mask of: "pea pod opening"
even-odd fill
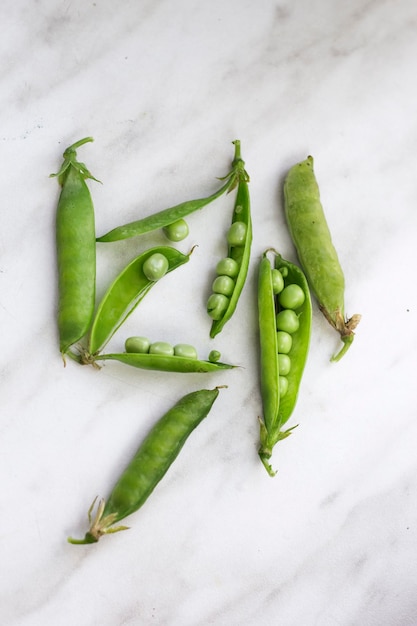
[[[115,228],[103,235],[97,238],[97,242],[113,242],[142,235],[158,229],[166,229],[187,216],[213,202],[226,192],[230,192],[237,184],[238,179],[240,175],[240,164],[234,159],[231,171],[225,176],[218,180],[227,181],[215,192],[207,197],[185,201],[179,204]]]
[[[281,430],[293,413],[297,400],[300,385],[307,358],[310,340],[312,311],[308,283],[303,273],[297,266],[286,260],[275,251],[270,249],[263,254],[259,266],[258,293],[259,336],[260,354],[260,382],[263,412],[263,417],[259,418],[260,426],[260,441],[259,456],[270,476],[276,475],[269,463],[275,444],[290,435],[295,426],[285,430]],[[282,279],[282,290],[287,286],[297,285],[303,293],[303,299],[294,302],[291,308],[282,307],[279,303],[279,296],[276,292],[273,271],[268,254],[275,254],[275,269],[280,272]],[[291,311],[297,318],[298,326],[279,327],[278,320],[281,311]],[[290,336],[291,341],[287,342],[278,341],[278,331]],[[282,356],[286,357],[284,373],[280,371],[282,367]]]
[[[96,253],[94,208],[91,196],[85,180],[89,178],[99,182],[91,174],[84,164],[77,161],[76,150],[86,143],[94,140],[90,137],[86,137],[69,146],[63,154],[64,161],[59,171],[51,176],[56,177],[62,188],[59,199],[56,216],[56,234],[58,281],[58,326],[60,350],[63,355],[74,357],[70,347],[87,334],[94,315],[96,279]]]
[[[139,509],[145,502],[166,473],[180,452],[189,436],[208,414],[219,394],[220,387],[210,390],[204,389],[190,393],[179,400],[152,428],[139,447],[136,453],[114,486],[107,501],[100,500],[94,518],[92,514],[96,499],[88,511],[88,516],[90,527],[83,539],[68,538],[68,542],[74,544],[90,544],[98,542],[101,536],[127,529],[127,526],[113,526]]]
[[[203,360],[173,355],[167,356],[159,354],[137,353],[126,353],[113,353],[96,355],[94,362],[96,365],[100,362],[105,361],[118,361],[127,365],[141,369],[179,373],[206,373],[215,372],[227,369],[232,369],[237,366],[230,364],[217,361]]]
[[[207,309],[209,314],[213,319],[210,331],[210,337],[213,338],[222,331],[225,325],[233,316],[246,281],[249,267],[252,239],[252,225],[249,188],[249,176],[245,169],[245,163],[241,156],[240,140],[234,140],[235,154],[234,165],[238,182],[237,191],[231,225],[228,235],[228,256],[223,261],[231,259],[236,268],[233,277],[234,285],[228,294],[215,292],[208,300]]]
[[[331,236],[320,199],[319,187],[314,172],[314,161],[312,155],[308,158],[292,167],[287,174],[284,184],[284,197],[286,217],[292,239],[295,245],[300,263],[306,275],[311,288],[318,301],[320,309],[327,320],[340,335],[343,345],[339,352],[332,357],[331,361],[338,361],[344,356],[354,340],[354,331],[361,317],[358,313],[345,320],[344,303],[345,280],[337,253],[332,242]]]

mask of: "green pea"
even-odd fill
[[[183,240],[188,236],[189,232],[189,228],[187,223],[184,219],[180,219],[164,227],[163,231],[166,237],[171,241],[175,242],[179,242]]]
[[[187,344],[178,344],[174,346],[174,354],[175,356],[179,356],[191,359],[197,359],[197,352],[194,346]]]
[[[216,273],[219,275],[225,275],[234,278],[238,275],[239,271],[239,265],[232,257],[227,257],[220,260],[217,264],[216,269]]]
[[[277,330],[281,330],[291,334],[295,333],[299,327],[299,319],[296,313],[292,310],[288,309],[284,309],[277,314],[276,319],[276,326]]]
[[[277,334],[277,343],[278,353],[282,354],[286,354],[290,352],[292,345],[292,337],[289,333],[282,331],[278,331]]]
[[[50,175],[57,177],[62,188],[56,214],[56,235],[58,274],[58,324],[60,352],[74,358],[74,355],[69,348],[87,334],[93,318],[95,303],[96,268],[95,220],[93,203],[85,179],[96,180],[82,163],[76,161],[76,149],[86,143],[94,140],[90,136],[75,143],[64,151],[64,161],[58,173]]]
[[[245,222],[239,221],[234,221],[230,227],[227,237],[228,244],[231,246],[235,246],[239,247],[244,245],[245,243],[247,232],[247,226]]]
[[[231,277],[225,275],[223,276],[218,276],[214,281],[212,285],[212,289],[214,293],[222,294],[226,296],[230,296],[233,293],[235,282]]]
[[[287,394],[289,385],[288,380],[285,376],[280,376],[279,379],[279,390],[280,398],[282,398]]]
[[[156,282],[162,278],[167,272],[169,268],[169,263],[167,258],[163,254],[159,253],[155,253],[147,259],[144,263],[142,268],[145,275],[148,280]]]
[[[283,308],[290,309],[296,309],[300,307],[304,303],[305,299],[305,295],[303,291],[299,285],[295,284],[290,284],[284,288],[279,297],[279,302]]]
[[[215,363],[219,361],[221,357],[221,353],[220,352],[216,350],[212,350],[209,354],[208,359],[210,362]]]
[[[222,294],[211,294],[207,302],[207,311],[209,315],[213,320],[217,320],[221,319],[228,306],[229,302],[229,298]]]
[[[283,376],[287,376],[289,373],[291,369],[291,361],[290,357],[286,354],[278,354],[279,373],[280,377]]]
[[[344,276],[325,216],[321,202],[319,189],[314,172],[314,161],[311,155],[307,159],[293,166],[287,174],[284,185],[285,213],[290,232],[297,251],[298,257],[307,277],[310,286],[317,299],[320,309],[327,320],[340,335],[343,345],[342,349],[330,359],[337,362],[347,351],[354,339],[354,331],[360,320],[360,315],[356,314],[346,321],[344,310],[344,293],[345,287]]]
[[[151,343],[148,338],[140,336],[136,336],[134,337],[129,337],[125,342],[125,348],[126,352],[131,353],[148,353],[150,348]]]
[[[83,539],[67,538],[71,544],[87,544],[96,543],[103,535],[125,530],[127,526],[113,526],[118,522],[135,512],[142,506],[173,463],[190,435],[209,413],[219,393],[219,388],[211,390],[202,390],[190,393],[181,399],[155,424],[141,444],[137,451],[116,482],[107,501],[100,500],[94,518],[92,512],[95,504],[95,500],[87,513],[90,526]]]
[[[149,350],[149,354],[167,356],[174,356],[174,349],[172,345],[166,342],[159,341],[151,344]]]
[[[275,294],[279,294],[284,288],[284,281],[283,276],[280,271],[274,268],[271,272],[272,282],[273,293]]]

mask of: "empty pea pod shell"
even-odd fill
[[[344,304],[344,294],[345,286],[344,275],[331,236],[320,199],[319,189],[314,172],[313,163],[313,156],[308,158],[292,167],[287,174],[284,185],[285,213],[290,232],[302,267],[306,275],[311,288],[318,301],[321,310],[328,321],[339,333],[344,346],[331,360],[338,361],[346,352],[354,340],[354,331],[360,320],[360,315],[356,314],[349,319],[345,320]]]
[[[130,366],[142,369],[182,373],[206,373],[235,368],[236,366],[230,364],[219,362],[214,362],[207,360],[202,360],[174,355],[163,355],[147,353],[111,353],[98,355],[95,359],[95,362],[109,360],[118,361]]]
[[[272,454],[272,450],[276,443],[289,435],[294,427],[285,430],[281,430],[293,413],[297,400],[300,385],[308,354],[311,330],[312,308],[307,280],[300,268],[275,253],[275,269],[283,270],[285,285],[296,284],[304,291],[305,299],[295,311],[299,320],[299,327],[291,336],[292,340],[290,350],[286,351],[291,362],[291,371],[284,376],[289,384],[284,395],[280,394],[280,372],[276,324],[277,306],[277,298],[274,293],[271,261],[266,251],[261,259],[259,269],[258,294],[259,334],[260,346],[260,378],[263,412],[263,416],[260,420],[260,444],[259,455],[269,474],[273,476],[274,472],[268,462]]]
[[[137,257],[128,264],[116,278],[109,287],[98,306],[91,330],[89,341],[89,354],[93,356],[99,353],[108,342],[116,331],[133,311],[156,282],[148,278],[143,271],[143,265],[153,254],[161,254],[168,260],[168,273],[189,261],[190,254],[186,255],[169,246],[159,246],[148,250]]]

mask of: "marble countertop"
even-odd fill
[[[206,3],[189,0],[98,1],[18,2],[2,2],[1,151],[2,226],[0,237],[1,409],[0,466],[1,474],[0,623],[9,626],[259,626],[415,626],[417,622],[417,402],[416,387],[417,293],[412,276],[417,264],[416,110],[417,6],[413,0],[372,2],[215,0]],[[205,309],[216,262],[225,253],[225,235],[234,203],[230,195],[189,217],[190,236],[177,247],[185,252],[197,243],[192,260],[152,291],[111,341],[117,351],[129,333],[194,344],[203,356],[216,347],[224,359],[243,366],[224,374],[186,375],[141,371],[111,362],[99,371],[70,362],[64,367],[58,350],[55,219],[59,187],[48,175],[60,166],[64,147],[89,134],[96,140],[80,149],[79,156],[103,185],[90,181],[98,233],[187,199],[212,193],[230,166],[234,140],[240,138],[250,180],[254,235],[249,276],[235,315],[215,341],[208,338],[210,324]],[[289,425],[300,424],[291,437],[277,445],[272,459],[278,475],[270,479],[257,457],[260,406],[256,298],[257,265],[262,252],[271,245],[293,262],[297,259],[284,219],[281,184],[289,167],[312,153],[324,207],[346,278],[346,312],[363,314],[352,350],[337,364],[328,362],[339,341],[314,304],[311,349],[297,405]],[[153,423],[186,392],[227,384],[208,417],[191,436],[177,460],[141,510],[126,519],[130,530],[105,537],[95,546],[73,546],[66,542],[68,535],[82,536],[86,529],[88,509],[95,495],[104,496]],[[129,260],[151,245],[166,243],[162,233],[98,247],[97,295]]]

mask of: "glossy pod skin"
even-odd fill
[[[69,348],[87,334],[93,317],[95,300],[96,264],[95,221],[93,202],[85,180],[89,178],[96,180],[82,163],[76,161],[76,149],[86,143],[94,140],[90,136],[73,144],[64,151],[64,163],[58,173],[50,175],[57,177],[62,188],[58,204],[56,219],[56,234],[58,277],[58,323],[60,350],[63,355],[74,356]]]
[[[69,542],[75,544],[87,544],[96,543],[102,535],[116,532],[128,528],[124,526],[112,526],[134,512],[143,505],[154,489],[164,476],[178,455],[190,434],[209,413],[219,393],[219,388],[211,390],[200,390],[186,395],[173,406],[153,427],[116,483],[107,501],[100,501],[94,519],[90,518],[94,502],[89,512],[90,528],[83,539],[68,538]]]
[[[95,358],[95,362],[110,360],[115,360],[130,366],[142,369],[180,373],[205,373],[214,372],[227,369],[232,369],[236,366],[230,364],[196,359],[173,355],[165,356],[166,355],[143,353],[129,353],[100,354]]]
[[[155,230],[162,229],[167,229],[187,216],[211,203],[225,193],[231,191],[236,185],[240,171],[234,161],[231,172],[221,179],[226,181],[216,192],[207,197],[187,201],[147,216],[146,217],[115,228],[96,239],[99,242],[112,242],[142,235]]]
[[[149,259],[154,258],[156,254],[166,259],[167,265],[166,274],[188,262],[191,253],[186,255],[169,246],[160,246],[149,249],[137,257],[127,265],[112,283],[103,297],[98,307],[92,326],[89,340],[88,355],[83,359],[88,362],[103,349],[116,331],[132,312],[157,281],[149,279],[144,270]]]
[[[287,437],[293,429],[281,430],[292,414],[296,404],[298,392],[307,358],[311,331],[312,310],[308,284],[303,272],[295,265],[286,260],[273,251],[269,250],[264,253],[259,266],[258,295],[259,333],[260,347],[260,378],[263,412],[263,417],[260,421],[260,435],[261,445],[258,454],[271,477],[275,474],[269,463],[273,448],[278,441]],[[283,278],[283,290],[290,285],[300,287],[304,297],[302,303],[291,309],[283,309],[279,304],[280,294],[274,293],[273,270],[268,254],[275,254],[275,270],[279,270]],[[280,354],[277,327],[277,320],[281,310],[290,311],[295,314],[298,320],[297,330],[291,328],[289,332],[279,331],[286,335],[291,333],[291,341]],[[280,364],[283,360],[283,356],[291,363],[289,372],[285,371],[285,377],[280,370]],[[280,384],[280,377],[285,378],[286,388],[284,393]]]
[[[225,305],[224,310],[218,319],[214,318],[212,324],[209,337],[213,338],[222,330],[224,326],[230,319],[235,311],[246,280],[249,267],[252,239],[252,226],[249,189],[249,177],[244,168],[245,164],[241,157],[240,144],[240,140],[234,141],[236,151],[235,158],[233,163],[237,173],[238,179],[238,185],[231,225],[229,233],[228,259],[232,259],[237,264],[237,270],[236,274],[233,278],[234,282],[230,295],[227,295],[227,305]],[[237,231],[238,238],[240,235],[240,226],[242,230],[242,239],[237,246],[231,241]],[[209,298],[208,307],[209,315],[213,316],[210,311],[210,300]],[[235,232],[236,225],[238,227]]]
[[[284,185],[285,213],[290,232],[298,254],[301,265],[306,275],[311,288],[317,299],[321,310],[328,321],[339,333],[344,346],[331,360],[338,361],[347,351],[354,339],[354,331],[360,320],[360,315],[356,314],[349,319],[345,321],[344,300],[345,282],[343,273],[331,236],[320,199],[319,188],[315,177],[313,157],[309,156],[306,160],[295,165],[289,170]]]

